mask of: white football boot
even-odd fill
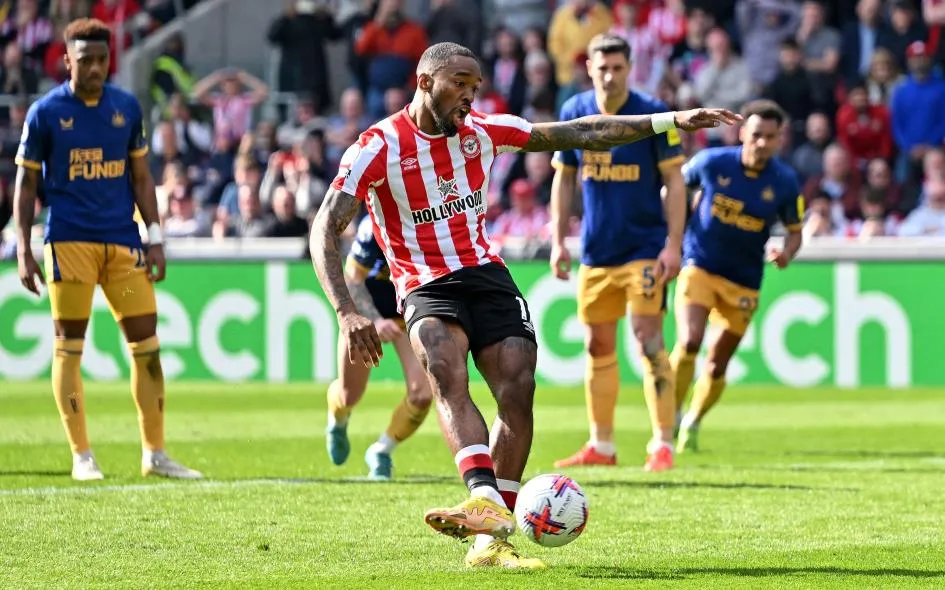
[[[75,481],[90,481],[103,480],[104,476],[91,451],[87,451],[82,453],[73,455],[73,464],[71,476]]]
[[[202,479],[203,475],[199,472],[182,465],[169,458],[164,451],[155,451],[153,452],[145,452],[142,457],[142,476],[148,476],[153,475],[175,479]]]

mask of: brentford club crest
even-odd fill
[[[477,135],[468,135],[462,139],[461,146],[465,157],[472,158],[479,156],[481,151],[481,145]]]

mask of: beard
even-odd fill
[[[439,101],[433,96],[430,110],[433,116],[435,125],[440,132],[447,137],[455,136],[459,130],[453,119],[452,111],[448,111],[445,115]]]

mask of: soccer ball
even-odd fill
[[[520,490],[514,511],[518,528],[533,542],[546,547],[561,547],[576,539],[584,531],[588,518],[588,501],[582,489],[572,478],[559,474],[542,474],[528,481]]]

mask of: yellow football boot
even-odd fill
[[[515,528],[514,516],[507,508],[487,498],[474,496],[467,499],[453,508],[433,509],[427,512],[424,521],[438,533],[461,539],[467,537],[478,534],[485,534],[504,539],[511,535]]]
[[[470,549],[465,559],[466,567],[496,567],[517,569],[540,570],[546,567],[545,563],[539,559],[525,557],[519,554],[511,544],[503,540],[496,539],[480,550]]]

